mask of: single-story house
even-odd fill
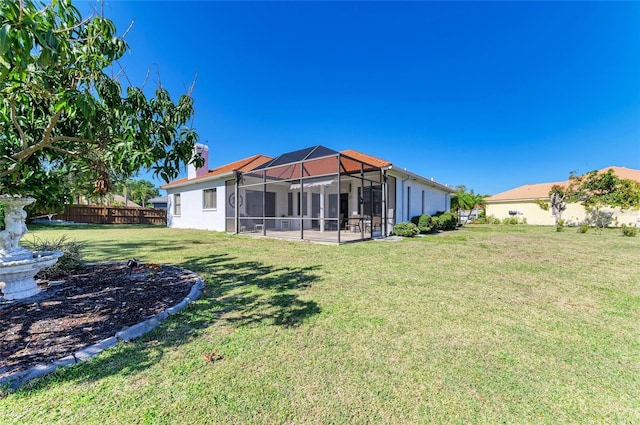
[[[256,155],[214,168],[208,169],[208,146],[197,144],[196,149],[205,160],[205,165],[199,169],[189,166],[187,177],[163,185],[168,197],[168,227],[191,228],[338,243],[391,235],[395,223],[409,220],[416,215],[441,211],[449,211],[452,188],[395,166],[391,162],[353,150],[336,151],[323,146],[316,146],[282,154],[274,158],[263,155]]]
[[[147,205],[151,205],[152,208],[163,209],[167,209],[167,196],[159,196],[157,197],[151,198],[146,201]]]
[[[555,225],[555,220],[550,207],[547,211],[541,208],[540,201],[549,201],[551,188],[555,185],[568,185],[569,181],[531,184],[524,185],[486,198],[486,215],[501,219],[514,217],[522,221],[526,219],[527,224],[542,225]],[[606,208],[602,211],[611,217],[613,225],[640,225],[640,210],[626,210],[622,211],[618,208]],[[588,221],[588,213],[582,205],[577,203],[569,203],[561,216],[567,225],[579,225]],[[611,166],[597,171],[605,174],[609,169],[613,169],[616,176],[622,179],[634,180],[640,182],[640,171],[623,167]]]

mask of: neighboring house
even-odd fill
[[[520,220],[525,219],[528,224],[541,225],[555,225],[555,220],[550,207],[547,212],[540,207],[538,201],[549,201],[550,197],[549,193],[553,185],[567,185],[570,181],[544,183],[524,185],[486,198],[486,215],[502,219],[514,216]],[[618,208],[605,208],[603,211],[611,215],[612,223],[616,225],[640,225],[640,210],[628,210],[622,211]],[[578,225],[584,223],[587,218],[587,213],[581,204],[570,203],[561,216],[567,225]],[[606,173],[609,169],[613,169],[616,176],[622,179],[634,180],[640,182],[640,171],[623,167],[612,166],[601,169],[599,173]]]
[[[147,200],[147,204],[152,206],[150,207],[154,208],[163,209],[167,209],[168,196],[158,196]]]
[[[208,148],[203,145],[195,145],[205,160],[205,166],[197,170],[190,165],[187,178],[176,180],[162,186],[168,193],[168,227],[205,229],[238,233],[254,233],[276,237],[333,242],[337,243],[391,235],[395,223],[409,220],[416,215],[449,210],[452,188],[397,167],[388,161],[352,150],[338,152],[320,145],[287,153],[274,158],[258,154],[212,169],[208,169]]]

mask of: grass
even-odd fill
[[[81,364],[36,381],[0,399],[0,423],[92,423],[109,424],[132,423],[302,423],[306,424],[343,423],[639,423],[640,415],[640,238],[624,238],[618,229],[597,233],[556,232],[552,227],[516,226],[471,226],[454,232],[397,242],[380,241],[335,246],[262,239],[208,232],[150,227],[96,226],[85,228],[30,228],[35,235],[46,240],[65,235],[85,242],[89,261],[125,260],[136,256],[143,261],[173,264],[196,271],[208,282],[203,298],[140,340],[110,349],[87,364]]]

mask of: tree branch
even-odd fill
[[[82,26],[89,22],[93,17],[93,15],[90,15],[77,24],[71,27],[67,27],[60,29],[54,30],[53,33],[56,34],[73,31],[73,30]]]
[[[121,37],[123,39],[125,38],[132,28],[135,22],[135,19],[133,19],[126,30],[125,31]]]
[[[56,143],[62,141],[67,141],[80,143],[93,144],[99,144],[99,142],[94,140],[88,139],[69,136],[56,136],[58,137],[51,138],[51,143]]]
[[[13,163],[12,165],[5,170],[0,171],[0,178],[3,177],[7,176],[13,173],[18,164],[17,163]],[[0,163],[7,162],[5,161],[1,161]]]
[[[72,151],[60,148],[56,146],[51,145],[46,147],[48,149],[56,151],[73,157],[77,156],[82,153],[79,151]]]
[[[188,90],[187,95],[188,97],[192,97],[191,96],[195,87],[196,81],[197,83],[198,73],[196,72],[194,79]]]
[[[62,109],[60,109],[51,119],[49,123],[45,129],[42,140],[45,141],[49,139],[50,139],[51,134],[57,122],[61,116],[62,114]]]
[[[20,138],[22,142],[23,147],[25,150],[28,146],[28,142],[24,133],[16,117],[16,110],[15,106],[16,104],[16,100],[14,96],[11,100],[10,106],[11,110],[11,120],[18,133]]]

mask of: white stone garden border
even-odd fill
[[[115,335],[48,364],[38,364],[26,370],[15,372],[7,376],[0,379],[0,386],[8,385],[9,389],[14,390],[31,380],[51,373],[55,371],[59,368],[85,362],[105,350],[114,346],[121,341],[128,342],[141,336],[149,332],[158,326],[170,315],[174,315],[201,296],[204,288],[204,281],[195,273],[189,270],[178,268],[180,267],[170,266],[175,268],[180,269],[187,273],[192,277],[195,277],[195,281],[188,295],[179,303],[157,314],[153,317],[144,321],[121,330],[115,333]]]

